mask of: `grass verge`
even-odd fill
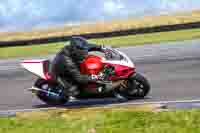
[[[124,108],[120,108],[100,109],[81,109],[69,110],[65,109],[61,110],[55,110],[44,112],[44,111],[25,114],[17,115],[17,117],[4,118],[0,118],[0,132],[5,133],[26,133],[24,132],[33,133],[61,133],[65,132],[74,133],[109,133],[113,132],[118,133],[161,133],[161,132],[166,133],[176,132],[177,133],[200,132],[200,116],[200,110],[184,110],[168,112],[163,112],[143,111],[131,108]]]
[[[172,41],[180,41],[185,40],[196,39],[200,38],[200,29],[193,29],[189,30],[184,30],[168,32],[163,32],[147,34],[136,35],[132,35],[120,37],[114,37],[102,39],[93,39],[88,41],[99,44],[106,44],[114,46],[121,46],[119,47],[126,46],[131,46],[156,43],[161,43]],[[54,44],[38,45],[26,46],[10,47],[4,48],[0,48],[0,58],[2,59],[18,57],[38,56],[41,56],[55,53],[64,46],[64,43],[52,43]]]

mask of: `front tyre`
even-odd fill
[[[54,96],[47,93],[41,92],[43,91],[38,91],[36,94],[36,95],[40,100],[49,105],[64,105],[67,101],[67,99],[62,95],[61,94],[62,89],[55,88],[58,87],[56,84],[51,84],[47,81],[43,79],[39,79],[35,82],[34,86],[42,90],[46,91],[50,91],[51,88],[51,92],[56,93],[54,94],[59,94]]]
[[[139,73],[136,73],[128,79],[127,84],[127,89],[124,89],[126,90],[122,92],[122,95],[129,100],[134,99],[140,99],[145,97],[149,92],[151,87],[150,88],[150,84],[149,82],[144,76]]]

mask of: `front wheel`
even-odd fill
[[[43,79],[39,79],[35,82],[34,86],[42,90],[40,92],[39,90],[36,94],[37,97],[42,101],[49,105],[64,105],[68,100],[61,94],[62,92],[62,88],[59,88],[59,86],[55,84],[52,84],[47,81]],[[50,95],[53,94],[55,95]]]
[[[128,79],[127,83],[127,87],[121,94],[126,98],[129,100],[134,99],[138,99],[143,98],[149,93],[150,89],[150,84],[148,80],[142,75],[140,73],[136,73]]]

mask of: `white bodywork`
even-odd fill
[[[27,70],[36,75],[44,79],[46,79],[46,78],[43,67],[43,62],[47,60],[46,59],[43,59],[39,60],[25,60],[21,63],[22,67],[23,67]]]
[[[124,57],[124,59],[120,60],[106,60],[104,57],[102,61],[104,63],[115,64],[125,66],[132,68],[136,67],[135,66],[131,59],[124,53],[118,50],[114,49],[114,51],[118,53]]]
[[[43,64],[46,60],[47,62],[47,59],[41,59],[39,60],[25,60],[21,63],[22,67],[23,67],[27,70],[36,75],[44,79],[48,79],[47,78],[44,71]],[[132,68],[136,67],[134,65],[134,64],[128,56],[122,52],[118,50],[114,49],[109,49],[119,54],[124,58],[120,60],[108,60],[104,58],[102,58],[102,62],[105,63],[114,64],[126,66]]]

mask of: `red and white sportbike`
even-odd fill
[[[91,75],[95,75],[99,78],[99,82],[95,83],[91,83],[79,86],[81,93],[76,97],[80,99],[91,98],[102,98],[106,96],[115,96],[124,98],[128,100],[138,98],[143,98],[149,93],[150,89],[150,85],[147,79],[143,76],[135,71],[135,66],[131,59],[127,55],[120,51],[116,49],[112,48],[106,48],[106,52],[104,54],[94,53],[89,53],[88,57],[81,63],[80,68],[81,73]],[[55,81],[54,81],[52,77],[48,71],[51,64],[51,61],[47,59],[43,60],[24,60],[21,64],[24,68],[39,77],[30,90],[36,95],[39,99],[48,104],[55,105],[60,105],[64,104],[68,101],[68,97],[63,93],[63,87]]]

